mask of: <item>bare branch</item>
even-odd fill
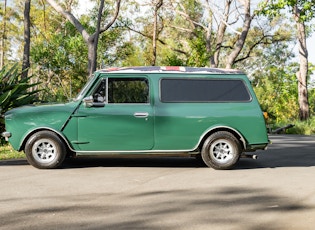
[[[121,2],[121,0],[117,0],[116,3],[116,7],[114,15],[112,19],[105,27],[100,29],[100,33],[102,33],[109,29],[113,24],[116,20],[119,14]]]
[[[255,47],[261,44],[269,44],[269,42],[262,42],[266,39],[264,38],[272,38],[272,36],[270,35],[263,35],[260,39],[249,48],[249,50],[245,56],[236,60],[235,61],[234,63],[240,62],[247,59],[247,58],[251,57],[251,54]]]
[[[228,24],[227,21],[228,15],[223,14],[213,2],[212,5],[210,1],[207,1],[210,8],[212,12],[215,12],[219,14],[220,20],[224,25],[225,23],[225,27],[226,25],[230,30],[239,35],[241,35],[241,33],[230,26],[229,22]]]
[[[246,38],[250,28],[251,20],[252,22],[252,17],[250,14],[250,0],[243,0],[244,2],[244,11],[245,19],[243,25],[241,34],[236,42],[233,50],[229,55],[227,58],[226,68],[229,69],[231,69],[237,57],[243,48]]]
[[[194,27],[197,26],[202,28],[206,30],[208,28],[202,24],[191,19],[191,17],[186,13],[182,11],[180,11],[170,6],[170,7],[165,6],[164,8],[166,8],[170,9],[174,11],[190,22]],[[184,9],[184,5],[183,7],[180,3],[181,8]]]
[[[88,42],[88,40],[90,36],[83,26],[78,20],[72,13],[68,11],[63,9],[56,1],[52,0],[46,0],[57,12],[61,14],[71,22],[71,24],[73,24],[80,33],[85,41]]]
[[[158,41],[163,45],[164,45],[173,51],[186,55],[188,55],[187,52],[186,52],[182,50],[177,49],[172,47],[164,41],[160,39],[157,39],[157,41]],[[141,35],[142,36],[150,39],[151,40],[152,40],[153,36],[143,33],[142,32],[132,28],[126,25],[126,28],[129,29],[129,30]]]

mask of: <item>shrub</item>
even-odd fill
[[[33,103],[36,99],[37,90],[32,90],[38,83],[33,84],[29,83],[31,78],[32,77],[25,78],[21,78],[21,72],[19,72],[17,64],[10,68],[5,67],[0,70],[0,115],[1,113],[0,120],[0,133],[4,132],[4,120],[2,116],[4,113],[10,109],[24,105]]]

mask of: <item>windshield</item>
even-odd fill
[[[92,75],[88,82],[86,84],[79,93],[74,100],[75,101],[77,101],[81,100],[90,88],[92,84],[93,84],[95,80],[95,76],[93,75]]]

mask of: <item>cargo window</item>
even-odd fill
[[[245,84],[241,79],[161,79],[161,101],[164,102],[241,102],[250,101],[251,97]]]
[[[109,78],[108,81],[108,103],[149,103],[149,89],[148,80],[145,78]]]

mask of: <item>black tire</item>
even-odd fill
[[[63,162],[65,158],[66,154],[66,150],[65,146],[63,142],[58,135],[53,132],[49,131],[39,131],[31,136],[27,141],[24,149],[28,162],[35,167],[41,169],[49,169],[58,168]]]
[[[209,167],[220,170],[233,168],[238,161],[240,157],[241,153],[241,148],[240,143],[236,137],[232,134],[228,132],[224,131],[220,131],[215,133],[214,133],[207,138],[203,146],[201,153],[202,158],[205,164]]]

